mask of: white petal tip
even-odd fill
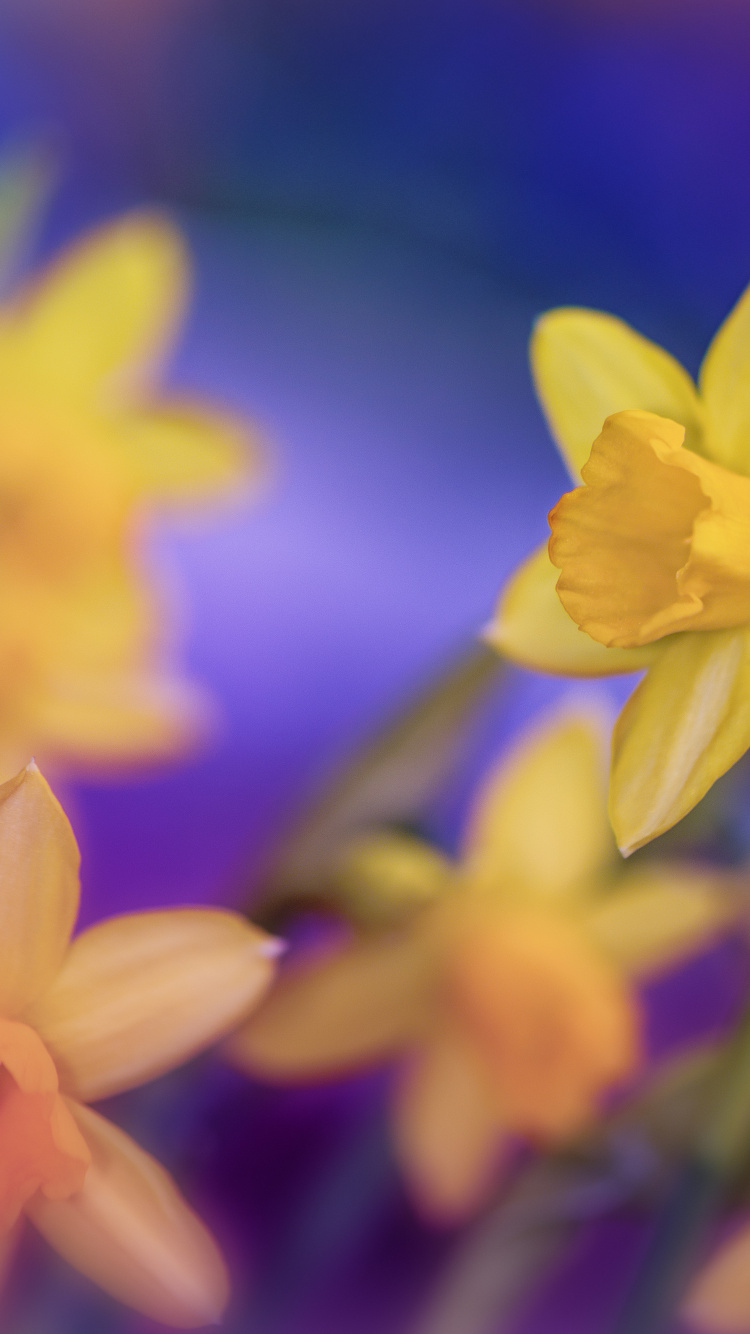
[[[257,947],[257,951],[262,957],[273,960],[285,953],[288,947],[285,941],[275,937],[269,937]]]

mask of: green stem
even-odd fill
[[[745,1158],[750,1147],[750,1007],[744,1015],[728,1048],[723,1068],[718,1079],[714,1106],[690,1160],[683,1170],[652,1236],[648,1252],[614,1328],[614,1334],[662,1334],[674,1316],[686,1287],[706,1233],[721,1204],[728,1183]]]

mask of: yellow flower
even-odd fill
[[[343,1072],[374,1061],[397,1057],[402,1064],[393,1113],[397,1152],[418,1203],[432,1217],[459,1217],[480,1203],[513,1136],[524,1135],[541,1144],[555,1143],[584,1129],[593,1119],[604,1094],[633,1073],[640,1059],[640,1020],[633,980],[692,951],[729,920],[728,900],[708,877],[676,867],[623,874],[606,817],[602,729],[592,715],[566,713],[526,739],[489,777],[478,797],[460,861],[456,866],[394,836],[379,836],[347,855],[345,867],[356,893],[358,858],[369,904],[376,867],[389,903],[401,892],[413,908],[394,928],[371,933],[317,957],[288,965],[260,1008],[229,1043],[230,1058],[247,1071],[272,1079],[295,1080]]]
[[[95,231],[62,255],[39,279],[0,309],[0,748],[10,756],[30,754],[65,762],[103,763],[168,754],[184,746],[204,723],[202,695],[168,671],[163,613],[139,552],[145,521],[156,506],[190,504],[234,490],[247,471],[248,429],[238,420],[180,397],[156,397],[155,376],[181,319],[188,284],[188,262],[179,233],[158,215],[134,213]]]
[[[277,943],[231,912],[191,909],[139,913],[104,921],[69,942],[79,902],[78,851],[70,825],[38,769],[32,764],[0,788],[0,1200],[0,1229],[6,1233],[23,1209],[61,1254],[113,1294],[166,1323],[192,1327],[218,1318],[226,1298],[226,1275],[214,1243],[162,1168],[122,1132],[83,1103],[136,1086],[183,1061],[228,1031],[258,999],[270,980]]]
[[[649,668],[617,721],[613,741],[610,812],[619,847],[627,854],[678,822],[750,744],[750,288],[715,336],[701,367],[698,388],[674,358],[610,315],[579,309],[554,310],[538,321],[530,353],[537,389],[551,428],[574,480],[586,483],[561,499],[550,515],[552,538],[509,581],[487,636],[504,654],[533,668],[570,675],[601,675]]]

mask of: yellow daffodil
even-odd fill
[[[479,795],[457,866],[412,839],[383,834],[352,849],[343,863],[352,890],[369,908],[377,881],[389,905],[403,897],[413,909],[390,929],[371,932],[320,956],[289,964],[260,1008],[229,1042],[230,1059],[249,1072],[271,1079],[297,1080],[338,1073],[385,1058],[399,1058],[401,1070],[393,1110],[397,1151],[418,1203],[432,1217],[459,1217],[479,1204],[513,1135],[549,1145],[576,1134],[590,1124],[605,1093],[635,1072],[641,1055],[640,1020],[634,982],[695,949],[728,921],[729,901],[706,876],[674,867],[624,872],[608,826],[602,728],[593,715],[568,712],[525,739],[490,776]]]
[[[139,550],[146,518],[157,506],[191,504],[234,490],[248,470],[248,429],[239,420],[181,397],[157,397],[155,378],[182,316],[188,286],[188,262],[180,235],[164,218],[136,212],[89,234],[0,310],[0,756],[34,753],[53,761],[103,763],[165,755],[184,746],[205,721],[202,696],[168,670],[163,614]]]
[[[613,317],[594,311],[561,308],[539,320],[530,347],[536,386],[554,436],[575,481],[586,485],[563,497],[550,516],[552,539],[517,572],[504,591],[488,636],[506,655],[539,670],[586,676],[649,669],[618,718],[613,740],[610,811],[619,846],[627,854],[678,822],[750,746],[750,320],[750,289],[717,332],[704,360],[697,385],[670,355]]]
[[[228,1031],[255,1003],[269,982],[279,944],[231,912],[191,909],[139,913],[105,921],[70,941],[79,900],[78,849],[68,821],[37,768],[31,765],[0,788],[0,1230],[7,1234],[22,1209],[65,1257],[118,1297],[166,1323],[192,1327],[217,1320],[226,1299],[226,1276],[216,1246],[163,1169],[126,1135],[84,1104],[140,1084],[186,1059]]]

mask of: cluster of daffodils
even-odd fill
[[[139,913],[106,920],[70,940],[79,902],[79,855],[69,821],[33,763],[0,788],[0,1234],[9,1235],[22,1210],[60,1253],[114,1295],[167,1324],[188,1327],[217,1322],[227,1299],[227,1281],[223,1261],[210,1235],[185,1203],[167,1173],[123,1132],[86,1104],[153,1078],[203,1049],[240,1021],[260,998],[271,978],[279,943],[228,911],[190,909]]]
[[[249,471],[249,428],[222,411],[156,392],[158,372],[182,319],[190,270],[182,238],[170,223],[156,215],[137,212],[96,231],[72,247],[0,309],[0,770],[6,778],[33,752],[44,765],[96,767],[177,754],[203,733],[211,713],[204,695],[171,668],[167,609],[157,596],[143,549],[148,514],[158,506],[190,505],[236,491]]]
[[[186,1326],[217,1322],[225,1306],[228,1280],[216,1245],[158,1164],[87,1104],[151,1079],[227,1035],[228,1059],[254,1076],[281,1082],[319,1079],[387,1061],[393,1071],[392,1140],[416,1204],[432,1220],[459,1220],[478,1208],[525,1144],[552,1148],[583,1134],[644,1065],[641,982],[699,950],[738,919],[739,905],[726,877],[675,862],[626,863],[623,858],[678,822],[750,745],[750,294],[743,299],[714,339],[696,385],[670,356],[610,316],[581,310],[553,311],[536,326],[531,355],[540,398],[576,485],[550,512],[551,539],[511,580],[487,634],[503,654],[528,666],[570,676],[646,671],[615,725],[608,783],[602,719],[570,708],[522,738],[485,779],[470,813],[461,856],[454,861],[418,838],[381,830],[343,847],[337,877],[354,903],[380,906],[354,921],[347,940],[295,955],[272,984],[279,943],[230,912],[194,909],[136,914],[106,921],[71,939],[78,906],[78,852],[68,820],[35,765],[19,766],[32,751],[52,766],[113,764],[179,753],[205,724],[205,700],[169,664],[170,638],[143,547],[148,518],[155,508],[236,493],[248,475],[253,445],[246,426],[226,413],[156,392],[157,374],[184,311],[189,269],[179,234],[157,215],[133,214],[88,236],[0,309],[0,778],[0,846],[0,1237],[10,1238],[23,1211],[62,1254],[114,1295],[164,1323]],[[750,1329],[750,1231],[739,1233],[700,1276],[689,1303],[694,1321],[727,1331]]]

